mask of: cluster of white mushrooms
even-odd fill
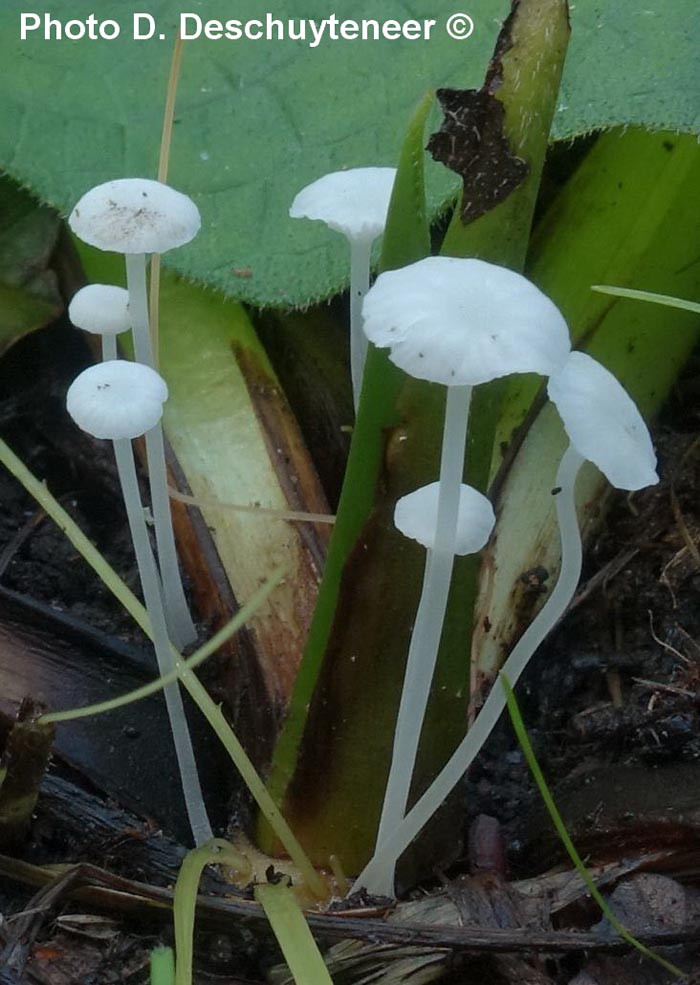
[[[202,225],[198,209],[190,199],[162,183],[144,179],[122,179],[99,185],[83,195],[68,219],[76,236],[100,250],[125,254],[128,289],[94,283],[77,292],[69,307],[69,317],[77,327],[102,337],[102,362],[85,370],[73,382],[67,394],[67,409],[78,426],[93,437],[112,441],[160,673],[165,674],[176,666],[177,652],[195,641],[197,635],[186,601],[179,570],[170,507],[161,419],[169,388],[154,367],[146,282],[146,259],[148,254],[159,254],[191,241]],[[195,843],[200,844],[212,837],[178,683],[165,687],[166,702],[174,740],[186,807]],[[158,560],[152,550],[134,460],[132,440],[144,436]],[[118,359],[116,336],[131,329],[135,361]]]
[[[374,855],[353,886],[379,895],[394,896],[395,862],[463,776],[506,707],[505,693],[500,686],[493,687],[469,732],[426,792],[407,813],[409,789],[442,632],[455,555],[475,553],[484,548],[496,523],[491,504],[480,492],[462,483],[472,387],[515,373],[535,373],[548,378],[548,395],[557,408],[570,442],[553,484],[562,548],[562,562],[558,582],[544,606],[506,660],[503,671],[513,685],[542,641],[562,616],[575,591],[581,572],[581,544],[574,495],[578,471],[585,460],[593,462],[618,489],[636,490],[658,482],[655,455],[646,425],[626,391],[604,367],[584,353],[571,351],[568,327],[557,307],[526,278],[510,270],[475,259],[431,257],[398,270],[382,273],[367,292],[368,277],[350,291],[367,294],[353,325],[377,346],[389,349],[389,358],[409,375],[448,387],[439,480],[400,499],[395,509],[396,528],[428,549],[422,592],[412,634],[394,740],[393,754]],[[359,169],[327,176],[299,193],[290,214],[318,219],[365,243],[364,255],[370,260],[363,230],[371,225],[375,238],[384,227],[391,191],[385,169]],[[353,379],[357,404],[361,384],[354,368]],[[355,202],[356,224],[347,208],[347,200]],[[331,191],[344,203],[337,211]]]
[[[513,685],[539,645],[564,612],[578,584],[581,567],[581,544],[574,497],[576,479],[583,461],[592,461],[618,489],[636,490],[657,482],[655,455],[646,426],[627,393],[608,371],[586,354],[571,351],[567,324],[556,306],[524,276],[482,260],[433,257],[380,275],[370,289],[371,249],[386,223],[395,175],[393,168],[364,168],[328,175],[299,192],[289,214],[319,220],[348,237],[351,248],[351,366],[355,406],[359,405],[368,341],[389,351],[390,360],[411,376],[447,387],[439,478],[398,500],[395,511],[396,527],[428,549],[423,586],[412,635],[395,734],[392,762],[373,857],[354,885],[375,894],[393,896],[396,860],[463,776],[501,715],[506,703],[501,687],[493,687],[470,730],[428,790],[407,812],[408,795],[443,627],[455,556],[477,553],[487,544],[496,522],[489,499],[463,482],[472,388],[510,374],[535,373],[548,378],[548,391],[570,440],[553,483],[562,547],[562,565],[554,591],[506,660],[503,670]],[[163,674],[174,668],[180,650],[197,636],[188,610],[178,568],[167,487],[161,416],[169,391],[154,367],[146,289],[146,257],[188,243],[200,229],[200,216],[194,202],[160,182],[128,178],[97,186],[80,199],[69,219],[72,230],[89,245],[126,256],[127,288],[90,284],[73,298],[68,313],[76,326],[102,336],[103,361],[80,374],[68,391],[67,407],[80,428],[98,438],[112,440],[159,666]],[[197,845],[211,836],[178,684],[165,690],[186,805]],[[152,550],[139,489],[131,441],[145,435],[157,558]],[[118,359],[116,335],[132,331],[135,360]]]

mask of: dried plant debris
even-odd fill
[[[464,224],[471,222],[492,209],[506,198],[526,177],[529,169],[527,163],[512,153],[504,129],[505,108],[495,96],[484,90],[439,89],[437,94],[445,116],[442,128],[430,137],[428,148],[434,159],[459,174],[465,184],[460,215]]]
[[[54,734],[54,727],[40,724],[36,721],[44,710],[28,697],[21,703],[16,721],[9,734],[0,761],[0,849],[5,850],[21,843],[28,829],[38,799],[40,785],[49,762]]]

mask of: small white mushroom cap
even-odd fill
[[[495,524],[495,515],[491,504],[487,498],[471,486],[461,484],[457,528],[454,544],[454,555],[468,555],[481,550],[488,541]],[[440,483],[435,481],[399,499],[395,507],[394,522],[398,530],[407,537],[415,540],[428,549],[434,548]]]
[[[514,373],[535,373],[548,376],[562,367],[570,351],[569,333],[565,320],[551,300],[523,276],[508,269],[476,259],[430,257],[406,267],[381,274],[365,298],[363,306],[364,331],[371,342],[380,347],[390,347],[390,360],[414,377],[448,385],[476,385]]]
[[[579,454],[595,464],[615,487],[632,491],[656,484],[659,480],[656,471],[657,462],[648,429],[635,404],[617,379],[597,361],[585,353],[575,351],[571,353],[563,369],[548,381],[548,395],[557,408],[570,441]]]
[[[390,168],[368,167],[330,173],[313,182],[297,194],[291,206],[289,213],[292,218],[304,218],[322,221],[330,228],[343,234],[350,240],[373,240],[383,233],[397,169]]]
[[[201,226],[201,216],[195,203],[185,195],[160,182],[142,178],[129,178],[111,181],[94,187],[81,198],[74,208],[68,220],[72,230],[81,240],[101,250],[127,254],[143,254],[162,253],[185,244],[195,237]]]
[[[129,295],[127,290],[118,286],[98,284],[90,284],[78,291],[73,297],[68,308],[68,314],[73,325],[90,333],[104,335],[117,335],[130,330],[130,322],[128,309]]]
[[[135,438],[144,434],[157,424],[162,417],[163,405],[168,396],[167,384],[156,371],[143,364],[121,360],[110,360],[90,367],[82,372],[72,383],[67,394],[67,411],[80,428],[97,438],[114,440]]]

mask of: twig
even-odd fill
[[[308,912],[307,920],[314,935],[320,939],[353,939],[375,944],[417,946],[443,951],[495,953],[624,953],[630,946],[622,939],[571,931],[547,931],[534,928],[502,928],[479,927],[460,928],[409,923],[401,924],[375,919]],[[100,907],[137,913],[147,906],[153,906],[169,919],[173,896],[171,890],[128,880],[91,865],[80,864],[71,869],[80,885],[72,885],[69,896]],[[266,919],[261,907],[253,902],[198,896],[197,919],[230,931],[233,924],[240,928],[241,921],[265,925]],[[32,885],[46,885],[67,871],[35,866],[0,855],[0,872],[8,878]],[[700,941],[700,925],[695,924],[679,930],[651,932],[637,935],[640,942],[657,947]],[[387,962],[402,956],[399,949],[394,955],[387,950]]]
[[[183,38],[178,34],[173,51],[164,114],[158,173],[157,177],[160,182],[167,182],[174,119],[175,105],[183,51]],[[158,369],[159,339],[159,308],[161,259],[159,254],[154,254],[151,261],[149,302],[151,334],[155,365]]]
[[[280,510],[251,504],[237,504],[220,501],[214,498],[201,498],[182,493],[170,486],[168,490],[171,499],[199,508],[217,509],[254,514],[279,519],[300,522],[334,524],[336,518],[333,514],[312,513],[301,511]]]
[[[687,666],[692,662],[676,648],[661,639],[655,632],[652,609],[648,610],[650,626],[650,632],[653,639],[656,643]]]
[[[568,608],[569,613],[579,606],[596,590],[600,587],[606,588],[609,583],[639,552],[638,547],[623,550],[606,564],[584,584],[570,604]]]
[[[677,686],[651,681],[643,678],[633,677],[632,680],[636,683],[646,688],[654,690],[661,691],[687,698],[696,702],[700,700],[700,695]]]

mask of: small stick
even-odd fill
[[[167,182],[177,92],[184,45],[182,37],[178,34],[173,51],[164,114],[157,179],[163,183]],[[159,254],[154,254],[151,261],[150,278],[150,318],[151,336],[154,355],[154,368],[158,369],[159,359],[159,308],[161,263]]]
[[[290,511],[264,507],[253,504],[237,504],[220,501],[214,498],[204,498],[183,494],[169,485],[168,490],[170,498],[187,505],[199,508],[220,509],[260,515],[272,518],[301,522],[334,524],[336,517],[331,514],[309,513],[301,511]]]

